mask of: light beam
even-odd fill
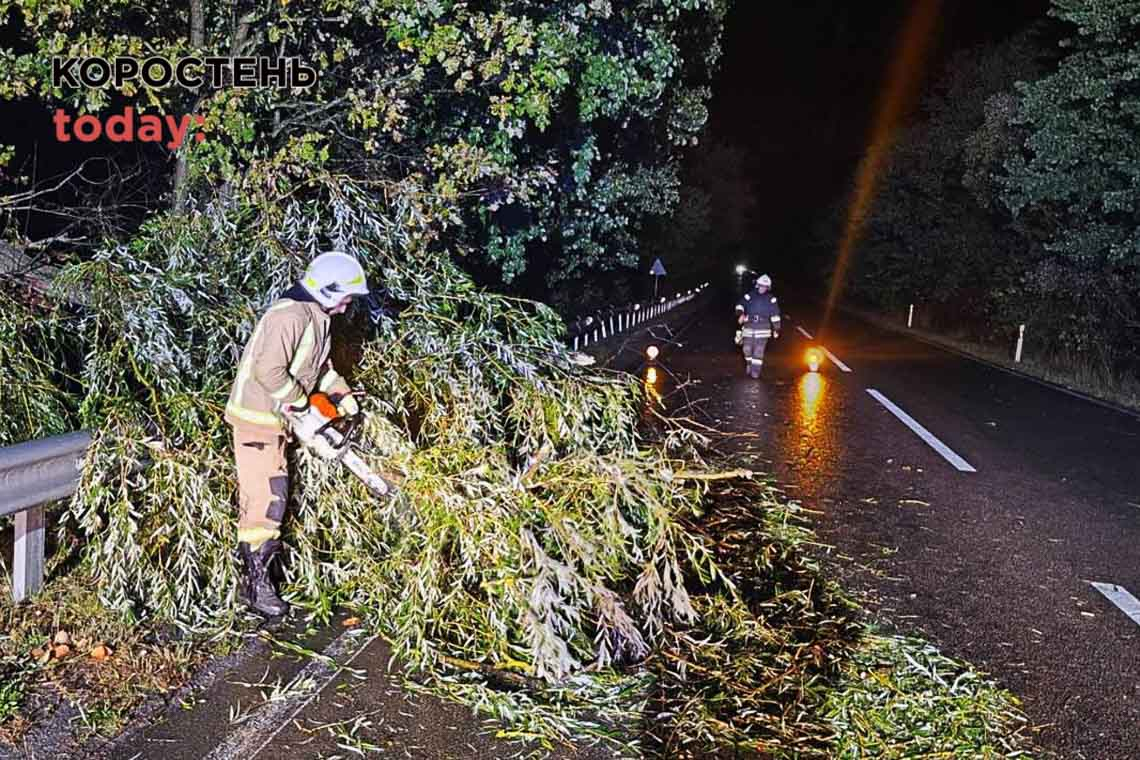
[[[829,323],[832,312],[843,291],[852,253],[862,231],[866,217],[872,206],[879,180],[899,123],[921,84],[929,52],[940,15],[942,0],[917,0],[905,27],[889,71],[886,88],[881,97],[866,156],[860,165],[827,301],[823,324],[825,329]]]

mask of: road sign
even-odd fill
[[[650,274],[654,277],[654,298],[656,301],[659,279],[660,277],[666,275],[666,271],[662,263],[660,258],[656,258],[651,268]]]

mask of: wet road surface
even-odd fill
[[[362,629],[344,629],[342,616],[331,625],[307,633],[300,621],[275,628],[274,636],[320,653],[316,656],[280,656],[258,641],[251,642],[249,655],[222,662],[170,699],[167,709],[103,747],[86,747],[75,753],[38,754],[34,757],[81,756],[95,760],[292,760],[340,757],[387,756],[435,760],[520,757],[539,748],[535,744],[497,738],[500,724],[458,704],[405,688],[402,664],[394,660],[386,642]],[[554,760],[600,760],[614,756],[605,746],[588,746],[585,742],[574,748],[558,746],[548,755]]]
[[[832,546],[827,558],[849,588],[858,592],[878,619],[889,621],[902,631],[921,634],[990,673],[1022,699],[1042,747],[1064,758],[1118,760],[1140,757],[1140,627],[1089,584],[1107,581],[1140,595],[1140,420],[913,340],[845,317],[836,318],[821,337],[812,304],[783,303],[794,318],[770,348],[762,380],[747,379],[741,354],[733,344],[732,302],[712,304],[685,333],[683,343],[661,359],[659,387],[671,409],[729,433],[724,448],[778,477],[790,496],[816,512],[816,527],[822,541]],[[829,360],[818,374],[809,373],[802,357],[809,346],[823,344],[851,373]],[[878,399],[899,409],[938,443],[925,441]],[[962,471],[934,448],[937,443],[977,472]],[[797,327],[819,339],[810,342]]]
[[[733,344],[732,301],[711,301],[679,335],[666,328],[622,337],[627,364],[637,365],[645,341],[661,344],[657,386],[671,410],[726,433],[718,445],[748,466],[775,474],[787,494],[814,512],[824,558],[848,588],[860,594],[875,619],[923,636],[990,673],[1023,699],[1040,744],[1059,757],[1095,760],[1140,759],[1140,627],[1088,584],[1100,580],[1140,593],[1140,418],[1112,411],[913,340],[841,318],[820,337],[811,304],[783,303],[792,316],[779,340],[772,342],[762,380],[747,379],[742,356]],[[513,756],[520,748],[480,733],[487,726],[464,708],[403,692],[383,644],[361,640],[344,653],[364,679],[348,671],[318,675],[322,689],[258,727],[233,723],[232,707],[251,700],[248,684],[301,677],[303,663],[255,658],[229,668],[213,685],[187,695],[195,710],[170,709],[163,720],[117,742],[109,757],[318,757],[370,749],[413,757]],[[962,472],[884,406],[885,399],[977,472]],[[832,356],[819,373],[807,373],[802,354],[812,345],[824,345]],[[564,756],[605,757],[598,747]],[[821,339],[810,342],[799,328]]]

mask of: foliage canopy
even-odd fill
[[[1075,28],[1076,34],[1061,43],[1066,54],[1052,74],[1019,87],[1020,107],[1012,122],[1025,131],[1024,148],[1010,155],[1002,182],[1002,199],[1015,216],[1018,230],[1041,254],[1024,276],[1025,296],[1050,306],[1053,313],[1046,323],[1057,340],[1080,353],[1093,354],[1107,362],[1114,356],[1140,367],[1140,225],[1136,224],[1140,185],[1140,158],[1136,138],[1140,128],[1140,94],[1135,83],[1140,57],[1140,3],[1126,1],[1054,0],[1053,15]]]
[[[94,113],[127,103],[162,113],[204,115],[204,142],[189,141],[174,179],[175,202],[245,195],[281,204],[300,190],[298,181],[318,170],[379,183],[418,202],[419,233],[453,255],[462,256],[485,281],[515,282],[525,272],[552,284],[565,278],[637,264],[636,236],[647,218],[668,213],[677,201],[680,148],[694,145],[706,122],[711,78],[716,66],[728,0],[640,0],[636,2],[499,0],[489,3],[400,0],[306,0],[258,4],[213,0],[172,3],[2,0],[0,19],[14,13],[22,20],[22,46],[0,52],[0,98],[24,97]],[[318,70],[318,84],[308,89],[204,87],[198,92],[128,83],[122,90],[59,88],[50,81],[52,56],[162,56],[172,60],[187,55],[298,57]],[[168,163],[150,170],[172,173]]]

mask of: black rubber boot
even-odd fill
[[[269,565],[280,549],[282,542],[275,540],[264,542],[256,551],[252,551],[248,543],[242,542],[238,544],[238,552],[244,564],[244,576],[242,581],[241,592],[247,604],[256,611],[269,617],[281,617],[289,611],[289,605],[279,597],[269,573]]]

